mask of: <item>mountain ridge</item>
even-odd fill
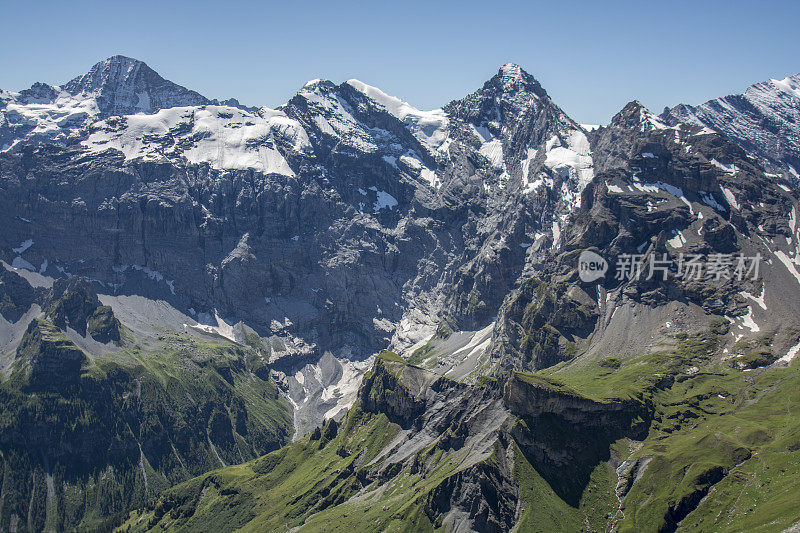
[[[796,184],[799,178],[797,167],[800,163],[800,147],[797,142],[800,116],[800,73],[780,80],[771,79],[753,84],[741,94],[735,94],[711,100],[697,106],[681,104],[665,112],[661,117],[670,123],[687,122],[708,127],[725,135],[754,156],[770,171],[782,175]]]

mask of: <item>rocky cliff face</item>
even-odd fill
[[[16,355],[19,371],[27,375],[28,384],[32,390],[58,390],[73,386],[79,382],[81,368],[87,360],[86,355],[60,331],[47,321],[37,319],[31,322],[21,342]]]
[[[69,278],[65,280],[56,280],[50,293],[46,295],[44,305],[46,316],[57,326],[63,330],[71,328],[82,336],[91,335],[92,339],[105,343],[121,341],[121,326],[118,319],[114,315],[110,306],[103,306],[99,300],[90,283],[81,278]]]
[[[798,486],[791,469],[776,466],[796,457],[797,417],[787,417],[788,426],[772,424],[787,415],[778,406],[796,401],[797,370],[780,366],[762,367],[750,376],[727,364],[722,348],[727,329],[719,325],[701,333],[679,336],[677,345],[660,353],[624,359],[609,357],[596,363],[584,359],[540,373],[507,372],[497,380],[488,377],[479,385],[461,384],[407,363],[391,352],[382,353],[365,377],[356,402],[340,423],[332,420],[297,442],[250,463],[204,475],[165,492],[157,501],[125,518],[122,526],[137,531],[182,530],[212,523],[218,529],[292,527],[309,532],[334,523],[341,530],[365,524],[376,532],[395,526],[412,530],[501,531],[540,529],[649,529],[672,532],[678,528],[738,524],[787,526],[797,521],[796,510],[779,504],[786,491],[767,488],[747,496],[749,501],[771,502],[759,511],[737,507],[738,497],[749,484],[740,472],[759,477],[776,468],[780,485]],[[750,406],[739,402],[756,390]],[[776,443],[792,440],[791,451]]]
[[[602,440],[599,436],[583,439],[591,432],[613,422],[616,433],[624,433],[637,409],[612,403],[604,404],[530,384],[514,374],[498,383],[487,383],[481,387],[470,387],[407,364],[394,354],[384,351],[365,378],[355,407],[339,425],[333,421],[285,450],[281,462],[265,458],[263,465],[253,465],[249,485],[257,494],[275,471],[305,455],[305,448],[336,449],[333,461],[348,464],[335,469],[344,483],[315,495],[317,488],[307,495],[308,500],[277,511],[284,524],[295,523],[314,529],[312,523],[349,506],[346,502],[371,501],[376,497],[385,512],[396,505],[391,501],[400,495],[404,508],[374,521],[377,529],[389,519],[403,519],[424,528],[433,526],[466,531],[509,531],[520,521],[528,495],[520,485],[518,467],[530,455],[537,465],[547,462],[537,456],[558,457],[549,474],[577,463],[590,468],[600,460],[575,453],[565,455],[560,446],[563,437],[550,446],[540,439],[542,431],[553,431],[553,416],[569,424],[582,451],[592,448],[588,443]],[[203,518],[198,502],[186,501],[182,487],[156,503],[165,522],[152,521],[145,527],[183,527]],[[360,432],[372,431],[373,416],[391,429],[391,438],[377,441],[356,436]],[[257,510],[245,503],[251,516],[239,525],[264,523]],[[165,516],[177,516],[172,510],[182,504],[183,510],[175,522]],[[397,487],[395,497],[387,497],[384,492],[388,486]],[[345,521],[361,512],[350,510],[341,517]],[[219,486],[220,495],[230,494],[230,490]],[[334,469],[326,463],[322,470]],[[224,495],[222,505],[229,499]]]
[[[715,315],[735,324],[727,340],[730,348],[742,339],[765,333],[780,336],[796,329],[794,305],[783,296],[798,291],[796,264],[797,199],[786,182],[777,181],[764,173],[743,150],[725,138],[690,125],[668,126],[636,102],[627,105],[608,126],[591,133],[596,175],[591,185],[585,189],[582,206],[563,235],[564,244],[550,255],[551,261],[509,294],[498,315],[490,351],[498,369],[536,370],[585,354],[648,352],[672,343],[670,333],[702,328]],[[608,262],[608,273],[589,284],[578,277],[578,256],[586,250],[595,251]],[[703,271],[687,277],[686,262],[693,257],[702,264]],[[737,257],[760,257],[758,276],[746,272],[753,264]],[[639,270],[620,271],[635,258]],[[722,264],[714,271],[714,258]]]
[[[22,316],[39,297],[33,287],[20,276],[4,268],[0,272],[0,313],[9,323],[17,322]]]

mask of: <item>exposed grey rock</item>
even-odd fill
[[[591,133],[596,176],[584,192],[582,206],[564,233],[564,245],[552,255],[549,263],[508,295],[495,324],[491,353],[497,369],[535,370],[586,354],[623,350],[629,353],[656,351],[668,345],[678,323],[683,331],[701,329],[713,315],[736,323],[736,330],[730,332],[728,343],[763,330],[790,331],[797,326],[794,306],[785,307],[783,293],[797,294],[796,270],[785,258],[796,256],[797,198],[786,186],[765,173],[742,149],[724,137],[687,124],[669,126],[636,102],[631,102],[605,127]],[[762,255],[758,279],[735,279],[732,264],[725,275],[718,278],[705,274],[695,280],[675,276],[681,254],[702,256],[704,262],[718,254]],[[596,251],[610,263],[609,273],[597,283],[582,283],[577,276],[578,254],[587,248]],[[643,274],[637,279],[615,279],[616,264],[623,254],[641,256]],[[650,262],[665,255],[674,263],[665,281],[657,274],[648,280]],[[753,326],[748,317],[759,315]]]

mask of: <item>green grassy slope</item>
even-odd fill
[[[515,488],[515,531],[782,531],[800,520],[800,365],[743,370],[718,356],[719,324],[713,324],[708,331],[695,335],[678,335],[675,350],[643,356],[559,366],[533,374],[517,373],[504,379],[518,380],[523,386],[495,390],[530,390],[531,396],[508,400],[515,411],[530,410],[497,435],[492,456],[465,467],[455,425],[441,434],[439,441],[416,451],[414,459],[386,466],[370,462],[403,430],[383,412],[366,412],[358,402],[339,425],[332,423],[293,444],[245,464],[212,472],[168,490],[161,498],[129,516],[121,531],[260,531],[269,530],[324,531],[443,531],[441,496],[460,487],[456,480],[467,475],[489,490],[481,496],[486,499],[509,464]],[[361,398],[371,406],[397,406],[402,396],[392,375],[400,379],[405,363],[393,354],[383,353],[364,383],[373,383]],[[556,480],[549,465],[567,461]],[[598,427],[600,418],[621,427]],[[375,371],[381,371],[381,380],[371,380]]]
[[[89,359],[56,327],[47,320],[38,320],[22,346],[9,375],[0,386],[0,529],[39,530],[51,527],[58,530],[79,526],[104,530],[115,523],[117,515],[145,502],[169,486],[225,464],[239,463],[278,448],[290,439],[292,425],[290,411],[254,350],[227,342],[203,342],[181,334],[162,334],[157,344],[142,346],[127,338],[124,350]],[[67,367],[59,363],[77,353],[77,365]]]

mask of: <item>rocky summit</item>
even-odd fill
[[[800,527],[800,375],[795,357],[800,350],[799,77],[757,83],[742,94],[653,113],[634,100],[598,129],[578,124],[563,111],[535,78],[515,64],[505,64],[477,91],[429,112],[359,81],[311,80],[278,109],[246,107],[234,99],[218,102],[165,79],[141,61],[115,55],[61,86],[37,82],[29,90],[0,92],[0,531],[110,530],[483,531],[793,531]]]

